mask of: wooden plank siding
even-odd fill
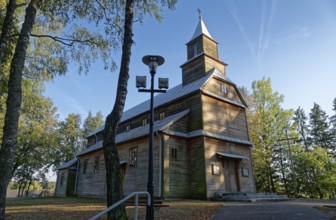
[[[202,109],[201,96],[199,92],[188,97],[184,97],[184,99],[182,99],[168,105],[163,106],[155,110],[155,114],[156,118],[158,117],[160,112],[165,112],[166,117],[176,114],[189,109],[190,111],[188,115],[189,119],[186,122],[186,124],[178,124],[180,125],[174,127],[174,130],[179,131],[180,129],[179,127],[183,125],[183,126],[187,125],[187,130],[190,131],[201,129],[202,129]]]
[[[138,140],[121,144],[118,147],[119,156],[121,160],[130,161],[129,154],[129,150],[134,147],[138,147],[138,154],[137,165],[136,167],[132,167],[127,164],[125,174],[125,187],[124,194],[127,195],[133,192],[138,191],[147,191],[147,184],[148,162],[148,152],[149,142],[148,138],[143,138]],[[154,137],[154,149],[153,174],[154,192],[154,196],[161,196],[161,186],[160,182],[161,176],[161,156],[160,142],[159,138],[156,134]]]
[[[188,129],[193,130],[202,129],[202,114],[201,103],[200,99],[201,99],[200,93],[194,93],[194,94],[183,98],[185,99],[178,100],[172,103],[168,103],[167,105],[161,106],[154,110],[154,121],[160,120],[160,113],[164,112],[166,117],[168,117],[189,109],[190,113],[189,114],[192,120],[188,120]],[[146,113],[126,121],[119,124],[118,129],[118,134],[126,131],[126,127],[129,125],[131,129],[142,126],[142,120],[147,118],[149,123],[149,117],[148,112]]]
[[[212,198],[215,192],[226,192],[225,182],[230,180],[225,180],[224,173],[226,168],[223,165],[223,159],[216,155],[217,152],[227,153],[239,155],[243,156],[247,158],[240,161],[238,169],[238,175],[240,187],[239,187],[241,192],[255,192],[254,187],[252,168],[252,165],[250,157],[250,147],[246,146],[247,145],[234,144],[224,141],[211,138],[204,138],[204,144],[205,148],[204,151],[206,176],[207,190],[207,197]],[[220,167],[220,175],[214,175],[212,172],[212,165],[214,164]],[[241,169],[246,167],[249,171],[249,175],[247,177],[242,175]]]
[[[248,135],[246,123],[245,109],[233,105],[203,94],[202,98],[203,120],[203,129],[210,132],[227,136],[244,140],[248,140]]]
[[[187,151],[186,144],[186,139],[167,135],[164,135],[164,142],[165,142],[163,155],[164,159],[163,167],[164,177],[163,175],[164,181],[164,186],[163,197],[168,198],[188,198],[190,194],[189,187],[189,164]],[[172,149],[176,149],[177,154],[175,159],[172,153]]]
[[[148,149],[148,138],[144,138],[121,144],[118,145],[119,161],[126,161],[126,164],[122,164],[125,173],[124,194],[127,195],[135,191],[146,191],[147,189]],[[78,196],[87,197],[106,197],[106,171],[103,150],[101,150],[80,156],[80,166],[78,174],[77,193]],[[159,140],[157,136],[154,137],[154,173],[153,177],[154,183],[154,195],[159,196],[161,192],[161,184],[159,183],[161,166],[160,155],[161,154]],[[138,147],[137,162],[136,168],[129,165],[129,150],[134,147]],[[99,167],[97,172],[94,172],[94,161],[96,156],[99,156]],[[88,159],[88,163],[86,173],[83,175],[84,159]]]
[[[187,143],[187,149],[189,157],[190,177],[190,198],[200,199],[204,199],[207,198],[206,195],[206,182],[205,169],[204,146],[203,137],[196,137],[198,138],[193,138],[188,140]]]
[[[230,100],[234,101],[238,103],[243,104],[243,103],[238,94],[234,86],[233,85],[226,82],[224,82],[215,78],[211,78],[206,84],[203,88],[203,90],[205,90],[215,94],[223,97]],[[226,92],[223,92],[221,87],[223,86],[226,87]]]
[[[105,164],[102,150],[98,150],[100,151],[93,152],[89,154],[79,156],[79,166],[77,180],[77,186],[76,195],[82,197],[106,197],[106,179]],[[99,161],[98,170],[94,173],[94,161],[96,156],[99,156]],[[88,160],[86,171],[86,173],[83,173],[84,165],[84,160]]]
[[[205,71],[206,73],[214,68],[218,69],[221,73],[225,73],[225,68],[226,64],[220,61],[214,57],[213,57],[206,55],[204,57]]]
[[[206,72],[205,71],[204,57],[203,56],[199,56],[182,65],[182,79],[183,85],[186,85],[199,79],[204,76],[205,76]]]
[[[65,197],[66,196],[67,184],[68,179],[69,169],[61,169],[63,170],[59,170],[57,174],[57,180],[56,185],[55,196]],[[61,178],[63,174],[63,180],[61,184]]]
[[[217,44],[219,44],[205,35],[202,36],[202,42],[201,40],[202,44],[204,53],[205,53],[215,58],[218,58],[218,49]]]

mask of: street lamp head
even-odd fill
[[[157,68],[157,66],[162,65],[164,62],[164,58],[162,56],[154,55],[147,55],[143,57],[142,60],[143,63],[149,66],[150,71],[154,71],[155,72]]]
[[[159,82],[158,85],[159,89],[168,89],[169,85],[169,81],[168,78],[159,78]]]
[[[136,87],[139,88],[146,88],[146,76],[136,76]]]

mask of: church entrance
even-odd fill
[[[238,171],[239,167],[239,162],[241,161],[234,158],[224,157],[222,161],[223,162],[224,172],[224,178],[225,188],[226,192],[240,192],[239,173]]]

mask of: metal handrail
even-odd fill
[[[147,195],[147,206],[150,206],[151,202],[151,198],[149,193],[145,191],[140,191],[142,192],[134,192],[124,198],[106,209],[94,216],[95,217],[90,218],[90,220],[95,220],[99,219],[99,218],[115,208],[123,203],[134,196],[135,196],[135,202],[134,219],[137,220],[138,218],[138,201],[139,195],[143,194]]]

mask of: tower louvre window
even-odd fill
[[[195,57],[198,53],[197,47],[197,43],[193,45],[193,56]]]
[[[221,84],[220,89],[221,87],[221,91],[224,95],[225,94],[228,92],[227,87],[225,84]]]

